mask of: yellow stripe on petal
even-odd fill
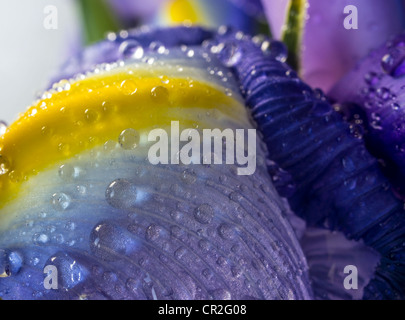
[[[4,206],[9,201],[18,197],[18,193],[25,180],[47,168],[82,152],[103,144],[110,139],[116,141],[123,130],[131,128],[142,136],[153,128],[170,126],[171,121],[179,121],[182,125],[192,128],[211,128],[213,124],[199,118],[197,114],[216,111],[226,119],[230,119],[244,127],[248,118],[244,107],[239,100],[225,94],[223,88],[197,80],[185,79],[177,76],[171,77],[158,77],[146,69],[142,70],[126,66],[103,74],[99,74],[71,83],[69,90],[56,92],[32,106],[14,123],[10,126],[5,134],[0,137],[0,206]]]
[[[172,24],[178,24],[187,23],[203,25],[209,24],[203,9],[198,1],[186,0],[174,0],[168,2],[168,8],[167,12],[169,17],[169,22]]]

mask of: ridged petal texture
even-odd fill
[[[221,63],[210,44],[200,45],[213,34],[200,28],[141,30],[115,35],[85,51],[64,68],[63,78],[73,78],[55,85],[1,137],[2,187],[0,249],[0,298],[5,299],[308,299],[312,297],[306,261],[296,236],[285,214],[287,207],[274,188],[266,167],[267,149],[258,137],[256,172],[252,175],[238,175],[238,165],[227,164],[153,165],[147,160],[149,147],[146,137],[148,130],[158,127],[168,128],[171,120],[180,122],[180,126],[197,130],[204,128],[253,129],[239,92],[239,86],[228,66],[234,65],[232,60]],[[58,272],[57,289],[45,289],[47,271],[45,266],[55,266]]]
[[[246,102],[269,150],[269,157],[276,163],[270,169],[282,195],[288,197],[293,211],[305,219],[310,226],[321,226],[342,232],[350,239],[363,240],[365,244],[375,249],[382,257],[372,280],[365,289],[364,297],[372,299],[379,298],[404,298],[405,269],[404,260],[404,244],[405,218],[403,204],[393,193],[387,179],[382,173],[376,159],[371,156],[363,143],[340,114],[336,112],[320,90],[313,90],[299,79],[294,71],[285,64],[285,56],[281,55],[272,59],[270,55],[276,56],[275,50],[265,53],[254,42],[244,39],[235,42],[235,34],[225,34],[217,40],[220,46],[235,46],[244,54],[239,63],[233,65],[234,71],[242,86]]]

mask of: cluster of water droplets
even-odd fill
[[[369,71],[364,76],[364,83],[367,85],[361,89],[360,94],[364,100],[365,111],[368,115],[368,119],[364,119],[364,116],[359,113],[355,114],[357,122],[367,123],[373,130],[377,130],[379,131],[384,129],[381,120],[387,113],[400,111],[403,108],[397,98],[396,94],[392,92],[390,86],[384,85],[387,75],[397,78],[402,76],[405,70],[401,71],[401,66],[405,58],[405,53],[403,45],[401,43],[395,46],[390,47],[389,52],[382,57],[381,62],[381,72],[377,71]]]
[[[260,48],[266,57],[277,60],[284,63],[287,60],[288,52],[285,44],[279,41],[273,40],[264,35],[257,35],[253,37],[247,35],[240,31],[235,32],[230,28],[222,26],[218,29],[218,34],[221,36],[228,36],[222,41],[212,42],[208,41],[205,45],[214,54],[218,55],[223,64],[227,67],[232,67],[241,62],[244,56],[244,50],[240,43],[242,41],[250,41]]]

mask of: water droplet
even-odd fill
[[[226,258],[221,256],[221,257],[218,258],[216,262],[219,265],[217,266],[224,267],[227,265],[227,260]]]
[[[162,83],[164,84],[168,84],[170,81],[169,77],[165,75],[160,76],[158,77],[160,78]]]
[[[183,214],[181,212],[174,210],[170,212],[170,216],[173,217],[171,218],[177,221],[179,221],[183,216]]]
[[[63,155],[68,156],[70,155],[70,145],[65,143],[59,143],[57,149],[58,147],[58,151],[62,153]]]
[[[123,179],[117,179],[110,184],[107,188],[105,194],[106,201],[112,206],[116,208],[127,208],[131,207],[135,204],[137,197],[137,189],[135,185],[127,180]]]
[[[137,87],[136,83],[132,80],[128,79],[121,82],[120,86],[122,91],[125,95],[134,95],[137,91]]]
[[[110,152],[114,150],[117,146],[117,143],[116,142],[112,140],[109,140],[104,143],[103,147],[105,151]]]
[[[371,120],[370,124],[373,129],[378,130],[382,130],[381,121],[381,117],[379,113],[373,112],[371,114]]]
[[[390,98],[391,94],[390,90],[387,88],[384,87],[377,89],[377,96],[379,97],[383,100],[388,100]]]
[[[238,192],[234,191],[229,194],[229,199],[236,202],[241,202],[243,200],[243,196]]]
[[[191,49],[187,51],[187,57],[191,58],[194,57],[195,53],[194,50]]]
[[[169,96],[169,92],[168,89],[162,86],[156,86],[158,87],[154,87],[151,91],[151,96],[153,100],[159,103],[162,103],[167,102]]]
[[[211,270],[212,269],[205,268],[207,269],[202,270],[202,274],[207,280],[211,280],[214,274]]]
[[[17,183],[21,182],[24,178],[22,173],[17,171],[13,171],[15,170],[9,172],[8,176],[11,182]]]
[[[350,132],[354,137],[358,139],[362,139],[364,135],[365,131],[364,126],[360,124],[354,124],[350,125]]]
[[[103,222],[96,225],[93,229],[90,235],[90,248],[92,253],[97,257],[101,259],[107,261],[114,261],[118,259],[125,254],[126,250],[126,240],[123,236],[121,229],[117,226],[107,222]]]
[[[218,228],[218,233],[222,239],[223,238],[225,240],[230,239],[233,237],[233,233],[234,231],[233,227],[228,224],[224,223],[225,224],[221,224]]]
[[[150,65],[153,65],[155,61],[156,60],[152,57],[149,57],[145,59],[145,62]]]
[[[342,161],[342,165],[345,172],[352,172],[356,169],[355,165],[353,161],[350,157],[345,157],[340,161]]]
[[[153,241],[159,238],[161,230],[162,230],[160,226],[157,226],[153,224],[149,226],[146,231],[146,239],[150,241]]]
[[[203,224],[210,224],[214,216],[214,211],[212,207],[208,204],[203,204],[201,205],[195,209],[194,214],[195,219],[200,223]]]
[[[48,260],[47,265],[52,265],[56,267],[58,271],[58,285],[65,289],[71,289],[73,288],[85,280],[89,272],[85,267],[81,265],[78,261],[68,254],[63,252],[59,252],[54,255]]]
[[[18,274],[23,264],[23,257],[20,253],[16,251],[4,250],[0,249],[0,278],[7,277]]]
[[[94,110],[90,109],[86,109],[84,113],[85,113],[85,119],[88,123],[92,123],[96,122],[99,118],[99,113]]]
[[[292,70],[287,70],[286,72],[286,76],[289,78],[296,79],[294,78],[298,78],[298,76],[297,72],[291,69]]]
[[[134,129],[130,128],[122,131],[119,137],[119,143],[123,149],[128,150],[135,149],[138,145],[140,140],[140,136],[138,132]]]
[[[267,40],[268,42],[269,38],[263,34],[259,34],[252,37],[252,42],[259,47],[261,47],[262,43]]]
[[[106,284],[110,286],[114,285],[118,278],[116,273],[113,272],[111,271],[107,271],[103,273],[102,276],[103,282],[104,280]]]
[[[1,155],[0,156],[0,176],[5,174],[9,172],[10,168],[10,163],[6,157]]]
[[[400,105],[397,103],[392,103],[391,106],[392,109],[397,111],[398,110],[400,109]]]
[[[344,181],[344,185],[350,190],[352,190],[356,188],[357,183],[356,179],[349,179]]]
[[[219,26],[217,31],[218,35],[222,35],[222,36],[230,32],[231,31],[229,27],[225,25],[220,25],[222,26]]]
[[[76,188],[77,192],[81,195],[85,195],[87,191],[87,188],[85,186],[80,185],[76,186]]]
[[[214,300],[231,300],[231,294],[228,290],[224,289],[219,289],[212,291],[211,294]]]
[[[71,203],[71,199],[67,194],[63,193],[56,193],[52,195],[51,202],[55,210],[62,211],[67,210]]]
[[[43,233],[35,233],[33,236],[32,240],[35,245],[41,245],[46,244],[49,240],[49,236]]]
[[[102,105],[102,109],[105,114],[110,114],[116,112],[118,108],[117,105],[109,101],[103,101],[101,107]]]
[[[262,51],[267,55],[274,59],[284,63],[287,60],[288,52],[287,48],[284,43],[283,43],[279,41],[264,41],[261,46]]]
[[[379,83],[380,79],[380,78],[377,73],[373,72],[370,72],[366,74],[364,78],[366,83],[369,85],[374,86],[375,86]]]
[[[70,181],[75,179],[79,177],[79,175],[80,169],[69,164],[64,164],[59,167],[58,173],[60,178],[65,181]]]
[[[185,247],[181,247],[177,249],[174,254],[177,259],[182,259],[185,255],[187,253],[187,249]]]
[[[230,97],[233,95],[232,90],[228,88],[225,88],[225,94]]]
[[[245,34],[241,31],[237,31],[234,36],[236,38],[234,39],[241,40],[245,37]]]
[[[164,54],[166,50],[165,46],[161,42],[157,41],[154,41],[150,43],[149,47],[151,50],[160,54]]]
[[[7,130],[7,123],[3,121],[0,121],[0,136],[4,135]]]
[[[237,278],[241,277],[243,273],[243,269],[239,267],[232,267],[231,270],[232,275],[236,278]]]
[[[129,59],[131,58],[136,59],[140,59],[143,57],[144,53],[143,47],[136,41],[134,40],[129,40],[122,42],[119,48],[120,53],[124,59]]]
[[[332,112],[332,107],[327,102],[321,101],[316,101],[313,106],[311,110],[311,113],[316,116],[324,116]]]
[[[170,229],[171,236],[175,237],[173,238],[177,238],[179,239],[181,237],[182,233],[182,229],[180,227],[176,226],[171,226]]]
[[[195,172],[190,169],[184,170],[181,176],[181,180],[185,183],[188,184],[192,184],[196,182],[197,178]]]
[[[232,67],[239,63],[242,57],[242,51],[240,47],[236,43],[230,42],[226,42],[219,53],[219,57],[222,62],[228,67]]]
[[[71,231],[75,230],[76,226],[77,225],[73,222],[71,221],[68,221],[65,225],[65,227],[64,227],[66,230]]]
[[[394,77],[400,77],[404,75],[405,73],[405,47],[400,46],[396,46],[398,47],[391,48],[387,54],[382,57],[381,62],[381,66],[384,72]]]

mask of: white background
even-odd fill
[[[9,124],[16,119],[19,113],[24,111],[34,101],[36,93],[44,89],[50,77],[57,72],[59,66],[77,49],[80,44],[80,16],[73,0],[0,0],[0,120],[4,120]],[[58,15],[58,28],[54,30],[47,30],[44,26],[44,20],[46,16],[43,9],[49,5],[56,6]]]

